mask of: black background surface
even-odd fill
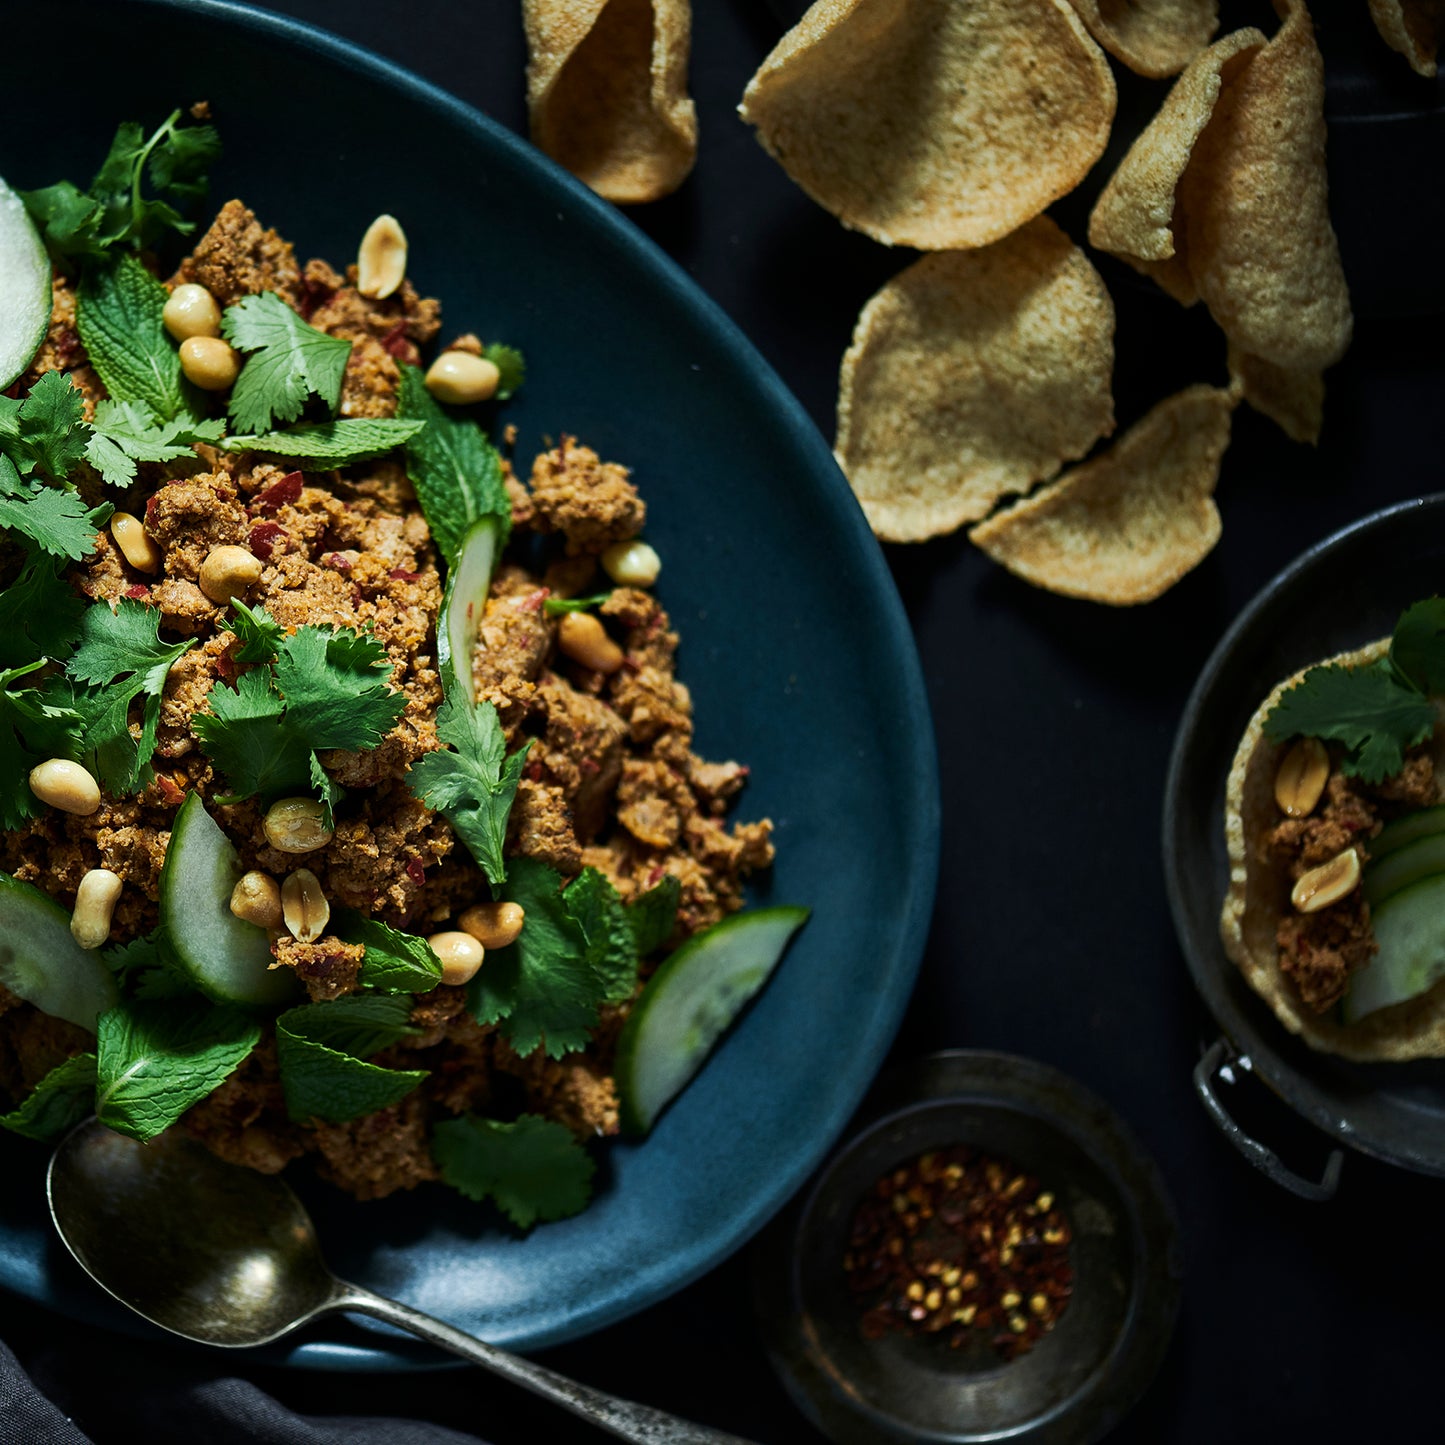
[[[1445,488],[1445,363],[1440,352],[1442,87],[1418,78],[1373,35],[1362,0],[1321,0],[1314,8],[1329,71],[1333,202],[1359,316],[1353,349],[1330,375],[1325,432],[1318,450],[1291,444],[1266,420],[1241,409],[1219,487],[1225,534],[1212,557],[1157,604],[1118,612],[1033,591],[991,565],[962,535],[888,553],[921,650],[939,746],[945,822],[938,903],[918,989],[894,1052],[899,1059],[946,1047],[994,1048],[1036,1057],[1071,1073],[1118,1109],[1158,1160],[1180,1211],[1187,1274],[1180,1323],[1160,1377],[1113,1438],[1124,1445],[1153,1441],[1422,1439],[1438,1420],[1445,1185],[1349,1155],[1336,1201],[1311,1206],[1279,1190],[1235,1155],[1193,1098],[1189,1070],[1216,1032],[1189,979],[1168,918],[1159,855],[1161,791],[1172,734],[1193,679],[1229,620],[1270,576],[1311,542],[1386,502]],[[675,197],[630,213],[739,323],[831,437],[838,363],[863,300],[911,258],[845,231],[792,185],[733,113],[746,81],[784,27],[763,0],[696,0],[692,78],[702,128],[698,169]],[[243,1375],[298,1411],[427,1419],[504,1444],[600,1441],[598,1433],[472,1371],[370,1378],[247,1369],[243,1358],[116,1340],[0,1297],[0,1334],[93,1440],[129,1440],[143,1426],[129,1387],[147,1381],[146,1436],[167,1440],[165,1391],[223,1371]],[[545,1358],[561,1371],[771,1445],[818,1441],[775,1381],[753,1329],[744,1254],[664,1304]],[[411,68],[514,129],[525,130],[523,41],[517,7],[502,0],[288,0],[271,8],[330,29]],[[1223,341],[1202,309],[1187,312],[1107,258],[1095,257],[1119,307],[1116,401],[1121,429],[1181,385],[1223,379]],[[1120,72],[1120,112],[1109,156],[1054,214],[1081,240],[1088,203],[1119,153],[1168,88]],[[1259,1097],[1237,1101],[1304,1172],[1319,1172],[1326,1146]],[[1224,2],[1224,24],[1274,24],[1266,7]]]

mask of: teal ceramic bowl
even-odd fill
[[[90,177],[119,119],[154,121],[195,96],[176,92],[176,54],[203,83],[227,148],[210,199],[238,196],[295,242],[299,254],[347,261],[378,211],[398,215],[411,239],[409,274],[444,303],[447,326],[518,344],[529,359],[529,381],[508,410],[523,468],[544,437],[569,432],[632,469],[650,507],[647,534],[665,561],[658,592],[683,635],[679,672],[694,694],[700,752],[753,767],[738,816],[774,819],[779,862],[755,900],[808,904],[814,916],[769,986],[647,1140],[599,1147],[598,1197],[584,1214],[519,1236],[492,1213],[437,1186],[363,1206],[317,1184],[306,1188],[332,1262],[341,1273],[511,1348],[537,1348],[578,1336],[664,1297],[738,1249],[808,1177],[863,1095],[893,1037],[913,983],[931,910],[937,860],[938,792],[929,714],[910,631],[880,552],[822,438],[775,375],[724,315],[630,224],[508,132],[411,76],[317,31],[226,3],[71,0],[65,76],[47,72],[55,15],[39,5],[8,13],[7,53],[43,63],[9,66],[0,104],[0,174],[19,188]],[[130,1328],[63,1260],[43,1218],[43,1148],[0,1140],[0,1285],[70,1314]],[[332,1325],[281,1352],[290,1363],[329,1368],[404,1366],[424,1358],[378,1333]]]

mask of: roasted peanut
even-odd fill
[[[202,592],[213,602],[223,606],[234,597],[244,597],[249,588],[260,578],[263,568],[261,561],[243,547],[231,545],[224,545],[212,549],[201,566],[198,580]]]
[[[425,374],[425,384],[429,392],[440,401],[450,404],[463,405],[484,401],[494,396],[500,384],[500,369],[489,359],[467,352],[453,350],[440,354]]]
[[[221,311],[212,293],[204,286],[194,283],[181,283],[172,290],[163,308],[162,319],[166,329],[176,341],[183,342],[195,337],[219,338],[221,326]]]
[[[163,563],[163,552],[147,533],[141,521],[130,513],[118,512],[111,517],[110,530],[113,541],[129,565],[137,570],[147,573],[156,573]]]
[[[99,809],[101,798],[100,788],[94,777],[81,765],[64,759],[54,758],[37,765],[29,774],[29,785],[35,797],[50,806],[78,816],[91,816]]]
[[[288,931],[301,943],[312,943],[323,934],[329,922],[330,912],[329,905],[317,877],[311,870],[302,868],[294,871],[284,880],[281,890],[283,920]]]
[[[242,920],[268,930],[280,929],[284,921],[281,887],[272,876],[258,870],[250,870],[234,886],[230,901],[230,911]]]
[[[607,634],[601,622],[592,614],[584,612],[570,612],[563,615],[558,630],[558,644],[562,652],[583,666],[605,674],[615,673],[622,665],[625,656],[621,649]]]
[[[525,919],[525,912],[522,906],[513,901],[481,903],[470,907],[458,917],[461,928],[489,950],[507,947],[516,940],[522,929]]]
[[[1302,736],[1287,750],[1281,761],[1274,784],[1274,794],[1278,807],[1289,817],[1305,817],[1313,811],[1324,791],[1330,772],[1328,751],[1321,739]]]
[[[1295,883],[1291,892],[1291,901],[1296,910],[1302,913],[1316,912],[1344,898],[1358,885],[1362,873],[1358,855],[1354,848],[1347,848],[1327,862],[1303,874]]]
[[[485,949],[469,932],[445,931],[430,936],[427,941],[442,963],[442,982],[453,986],[466,983],[476,974],[484,961]]]
[[[102,868],[88,870],[80,881],[70,924],[71,933],[81,948],[89,950],[101,947],[109,938],[114,908],[122,890],[122,880],[111,870]]]
[[[646,542],[634,539],[611,544],[601,555],[602,564],[609,577],[620,586],[643,588],[651,587],[660,575],[661,561],[657,552]]]
[[[362,296],[372,299],[383,299],[392,295],[400,286],[405,276],[408,248],[406,236],[396,219],[388,214],[381,214],[371,223],[363,237],[358,254],[358,275],[357,288]]]
[[[239,354],[224,340],[217,336],[195,335],[182,342],[179,349],[180,365],[187,379],[203,391],[225,391],[234,384],[239,374],[241,362]]]
[[[272,846],[283,852],[292,853],[306,853],[324,846],[332,840],[333,831],[324,826],[324,810],[321,803],[309,797],[292,797],[277,801],[268,809],[263,822],[264,833]]]

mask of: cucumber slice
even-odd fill
[[[1373,909],[1410,884],[1435,874],[1445,873],[1445,832],[1430,832],[1419,836],[1393,849],[1365,869],[1363,883],[1365,897]]]
[[[45,1013],[66,1020],[94,1033],[99,1015],[117,1003],[118,993],[112,976],[96,952],[82,949],[71,934],[69,915],[55,900],[32,886],[0,872],[0,984]]]
[[[630,1133],[643,1135],[702,1065],[720,1035],[769,978],[795,932],[808,920],[809,908],[781,906],[733,915],[686,942],[661,965],[640,994],[620,1034],[615,1069],[623,1127]]]
[[[272,957],[265,931],[234,916],[228,903],[242,871],[236,850],[205,808],[200,796],[192,792],[183,802],[174,821],[159,884],[160,919],[177,966],[200,991],[217,1002],[275,1006],[290,1001],[296,990],[296,979],[289,968],[271,969]]]
[[[486,516],[473,523],[465,534],[458,558],[450,570],[443,600],[438,628],[438,662],[444,686],[450,693],[457,677],[465,679],[464,695],[469,702],[473,701],[475,692],[471,674],[471,661],[480,631],[497,550],[501,523],[497,517]]]
[[[1374,1011],[1414,997],[1432,987],[1445,973],[1445,872],[1426,877],[1390,896],[1372,915],[1373,932],[1380,948],[1369,964],[1352,975],[1343,1003],[1343,1020],[1349,1025]]]
[[[0,179],[0,391],[9,386],[29,367],[46,333],[51,313],[51,264],[41,238],[20,197]]]
[[[1384,826],[1379,834],[1365,845],[1371,861],[1377,861],[1423,837],[1445,832],[1445,806],[1435,806],[1408,813]]]

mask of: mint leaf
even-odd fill
[[[422,371],[418,367],[402,364],[397,417],[424,422],[423,429],[406,444],[407,471],[437,545],[450,566],[456,562],[468,529],[483,516],[494,516],[499,524],[498,553],[505,544],[511,526],[511,507],[498,454],[474,421],[450,418],[426,389]]]
[[[567,907],[558,873],[534,859],[514,858],[505,897],[524,906],[527,922],[515,944],[488,954],[485,964],[468,985],[468,1004],[480,1024],[497,1024],[519,1054],[526,1056],[542,1045],[553,1059],[585,1047],[598,1020],[598,1008],[607,996],[607,984],[589,960],[588,938]]]
[[[126,253],[110,266],[87,267],[77,299],[77,328],[94,367],[115,402],[143,401],[162,422],[193,412],[180,367],[178,351],[163,326],[162,313],[168,293],[135,256]]]
[[[1341,742],[1348,748],[1340,770],[1375,785],[1403,769],[1405,750],[1430,738],[1436,721],[1434,707],[1426,697],[1400,681],[1387,658],[1353,669],[1335,663],[1309,669],[1299,683],[1284,692],[1264,721],[1265,733],[1278,742],[1299,735]]]
[[[600,605],[608,600],[610,592],[587,597],[573,598],[566,598],[550,596],[544,599],[543,607],[547,616],[557,616],[572,612],[581,612]]]
[[[656,886],[637,897],[626,908],[627,919],[634,936],[634,944],[639,958],[645,959],[665,944],[675,928],[681,888],[679,879],[671,874],[665,874]]]
[[[18,576],[0,596],[0,669],[17,667],[43,659],[64,660],[77,643],[86,604],[65,579],[63,560],[26,543],[26,559]]]
[[[503,851],[509,815],[530,744],[523,745],[509,757],[505,755],[505,738],[495,708],[487,701],[471,706],[454,691],[448,693],[437,715],[437,735],[455,751],[435,751],[412,763],[406,784],[414,796],[446,818],[493,884],[500,884],[508,878]]]
[[[484,348],[484,356],[498,367],[501,378],[494,398],[498,401],[508,401],[524,382],[526,374],[525,360],[521,352],[515,348],[501,343],[491,343]]]
[[[184,416],[162,423],[145,403],[139,401],[121,402],[102,400],[97,407],[85,456],[107,483],[116,486],[130,486],[137,474],[137,461],[164,463],[192,456],[195,443],[219,443],[225,428],[219,419],[198,422]]]
[[[309,325],[274,292],[248,295],[225,312],[222,323],[223,334],[236,349],[250,353],[230,396],[229,411],[236,432],[261,433],[270,430],[274,418],[289,422],[298,416],[309,392],[318,394],[334,413],[338,404],[343,376],[352,344],[343,338],[332,338]]]
[[[287,635],[285,629],[260,605],[253,609],[239,599],[231,598],[231,604],[236,614],[226,626],[242,641],[242,647],[235,653],[235,662],[246,664],[268,662],[274,659]]]
[[[18,1107],[0,1117],[0,1127],[32,1140],[49,1141],[59,1137],[87,1117],[93,1111],[97,1071],[95,1054],[83,1053],[69,1058],[48,1072]]]
[[[580,1212],[588,1202],[595,1163],[564,1126],[535,1115],[524,1115],[511,1124],[468,1115],[434,1125],[432,1149],[443,1180],[467,1197],[480,1202],[490,1197],[519,1228],[528,1229],[535,1221],[560,1219]]]
[[[226,439],[221,449],[228,452],[262,452],[296,460],[304,470],[339,468],[386,453],[404,444],[423,428],[423,421],[388,418],[359,418],[321,423],[304,423],[288,429],[257,435],[234,435]]]
[[[566,886],[563,896],[566,909],[581,928],[586,940],[587,960],[602,982],[607,1002],[619,1002],[630,998],[636,984],[639,959],[634,932],[625,906],[613,885],[598,869],[588,866]]]
[[[261,1037],[261,1024],[244,1010],[193,996],[173,999],[124,1000],[101,1015],[98,1024],[96,1113],[101,1123],[142,1143],[160,1134],[187,1109],[214,1091],[246,1059]]]
[[[419,1031],[409,1025],[410,999],[372,995],[350,995],[325,1003],[305,1005],[289,1010],[276,1020],[276,1034],[281,1081],[290,1117],[301,1123],[316,1116],[334,1123],[360,1117],[396,1103],[427,1077],[427,1071],[394,1071],[365,1061],[365,1056]]]
[[[43,810],[27,784],[30,770],[51,756],[76,760],[80,756],[82,720],[74,710],[58,704],[46,693],[34,688],[15,688],[14,683],[44,666],[44,658],[0,673],[0,830],[14,831]]]
[[[441,962],[426,940],[418,935],[394,929],[376,919],[348,910],[333,910],[331,925],[336,935],[348,943],[360,944],[365,948],[359,980],[363,987],[378,989],[386,993],[417,993],[429,991],[441,982]]]
[[[74,491],[21,480],[10,458],[0,452],[0,527],[20,534],[51,555],[74,561],[82,560],[95,549],[98,527],[106,521],[113,511],[109,503],[90,509]]]

